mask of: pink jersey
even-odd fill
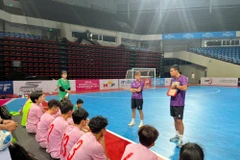
[[[124,153],[121,159],[122,160],[157,160],[158,158],[156,154],[155,154],[146,147],[140,144],[130,144],[126,146]]]
[[[69,124],[70,125],[74,125],[74,122],[72,117],[71,117],[67,119],[67,121]]]
[[[67,160],[67,157],[72,148],[79,139],[84,133],[84,132],[80,130],[77,126],[73,125],[70,125],[65,131],[63,137],[61,145],[61,160]]]
[[[30,133],[36,133],[38,122],[39,124],[40,119],[43,114],[43,110],[41,105],[36,105],[38,104],[33,103],[29,111],[27,119],[26,128],[29,134]]]
[[[54,118],[54,116],[46,112],[46,113],[43,114],[41,118],[39,123],[38,124],[35,138],[36,140],[42,148],[46,148],[47,146],[47,141],[48,131],[52,122],[53,122]]]
[[[80,160],[78,159],[85,160],[107,160],[107,158],[104,153],[104,150],[102,146],[99,141],[97,141],[95,136],[90,132],[89,132],[85,134],[84,134],[73,147],[70,152],[70,153],[67,157],[68,160]]]
[[[64,132],[69,125],[67,121],[61,116],[55,119],[50,126],[48,133],[48,139],[47,137],[48,143],[47,150],[46,150],[49,154],[50,152],[51,157],[55,159],[59,159],[60,157],[60,152],[62,137]]]
[[[61,116],[61,110],[59,108],[59,111],[54,115],[53,115],[55,118]]]

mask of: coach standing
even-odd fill
[[[171,115],[174,119],[174,123],[176,131],[176,136],[170,139],[171,143],[172,142],[178,141],[178,147],[181,148],[183,144],[183,136],[184,130],[183,117],[185,101],[185,98],[188,82],[187,78],[183,75],[180,74],[180,70],[178,65],[174,64],[176,65],[171,66],[170,69],[170,73],[172,78],[170,88],[172,89],[176,89],[177,91],[175,95],[173,96],[171,96],[170,103],[170,113]]]

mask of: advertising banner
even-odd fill
[[[142,79],[144,83],[144,88],[150,88],[152,86],[152,82],[151,78],[144,78]]]
[[[57,86],[57,80],[48,80],[44,81],[38,80],[34,80],[30,81],[14,81],[13,84],[13,90],[14,94],[18,94],[24,92],[22,93],[28,94],[34,91],[39,90],[40,90],[44,92],[54,92],[58,91]],[[71,91],[76,91],[76,84],[75,80],[70,80]]]
[[[168,34],[163,34],[162,36],[163,40],[176,40],[193,39],[201,39],[218,38],[235,38],[236,36],[236,31],[226,31],[224,32],[200,32],[188,33],[184,33]]]
[[[165,86],[165,78],[156,78],[156,86]],[[152,84],[154,84],[154,78],[152,78]]]
[[[132,83],[134,79],[119,79],[119,88],[130,88]]]
[[[118,79],[104,79],[100,80],[100,90],[111,89],[118,89],[119,88],[118,85]]]
[[[11,81],[0,81],[0,94],[13,94],[13,82]]]
[[[201,80],[201,84],[206,85],[215,85],[230,86],[238,86],[238,78],[218,78],[206,77],[202,77]]]
[[[76,91],[91,90],[100,90],[100,80],[76,80]]]

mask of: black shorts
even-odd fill
[[[184,107],[185,106],[170,106],[170,113],[172,117],[176,117],[178,119],[183,119]]]
[[[143,99],[131,99],[131,109],[136,109],[137,107],[138,110],[142,110],[143,106]]]

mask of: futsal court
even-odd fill
[[[188,88],[185,107],[184,120],[185,128],[184,139],[184,143],[189,142],[195,142],[200,144],[204,149],[207,160],[215,160],[219,159],[226,160],[235,160],[240,159],[239,151],[240,149],[240,115],[240,109],[239,111],[240,102],[238,99],[240,92],[239,88],[231,87],[192,86]],[[130,99],[131,95],[130,91],[123,90],[121,91],[97,92],[71,95],[70,99],[74,104],[78,98],[82,98],[85,101],[83,106],[90,114],[90,118],[97,115],[102,115],[108,118],[109,122],[107,129],[117,135],[131,141],[138,143],[138,137],[137,135],[139,119],[139,115],[137,113],[136,125],[132,127],[127,126],[131,119]],[[175,135],[173,124],[173,120],[169,114],[169,97],[166,96],[167,88],[159,88],[157,89],[148,89],[143,91],[144,99],[144,106],[143,110],[145,115],[144,123],[152,125],[158,129],[160,133],[160,135],[155,145],[151,150],[171,160],[178,160],[179,150],[174,143],[169,142],[170,138]],[[25,102],[27,100],[20,98],[9,101],[7,105],[10,111],[18,111]],[[47,96],[47,100],[58,97],[56,96]],[[120,141],[116,141],[116,143],[121,143]],[[114,157],[117,159],[121,157]]]

